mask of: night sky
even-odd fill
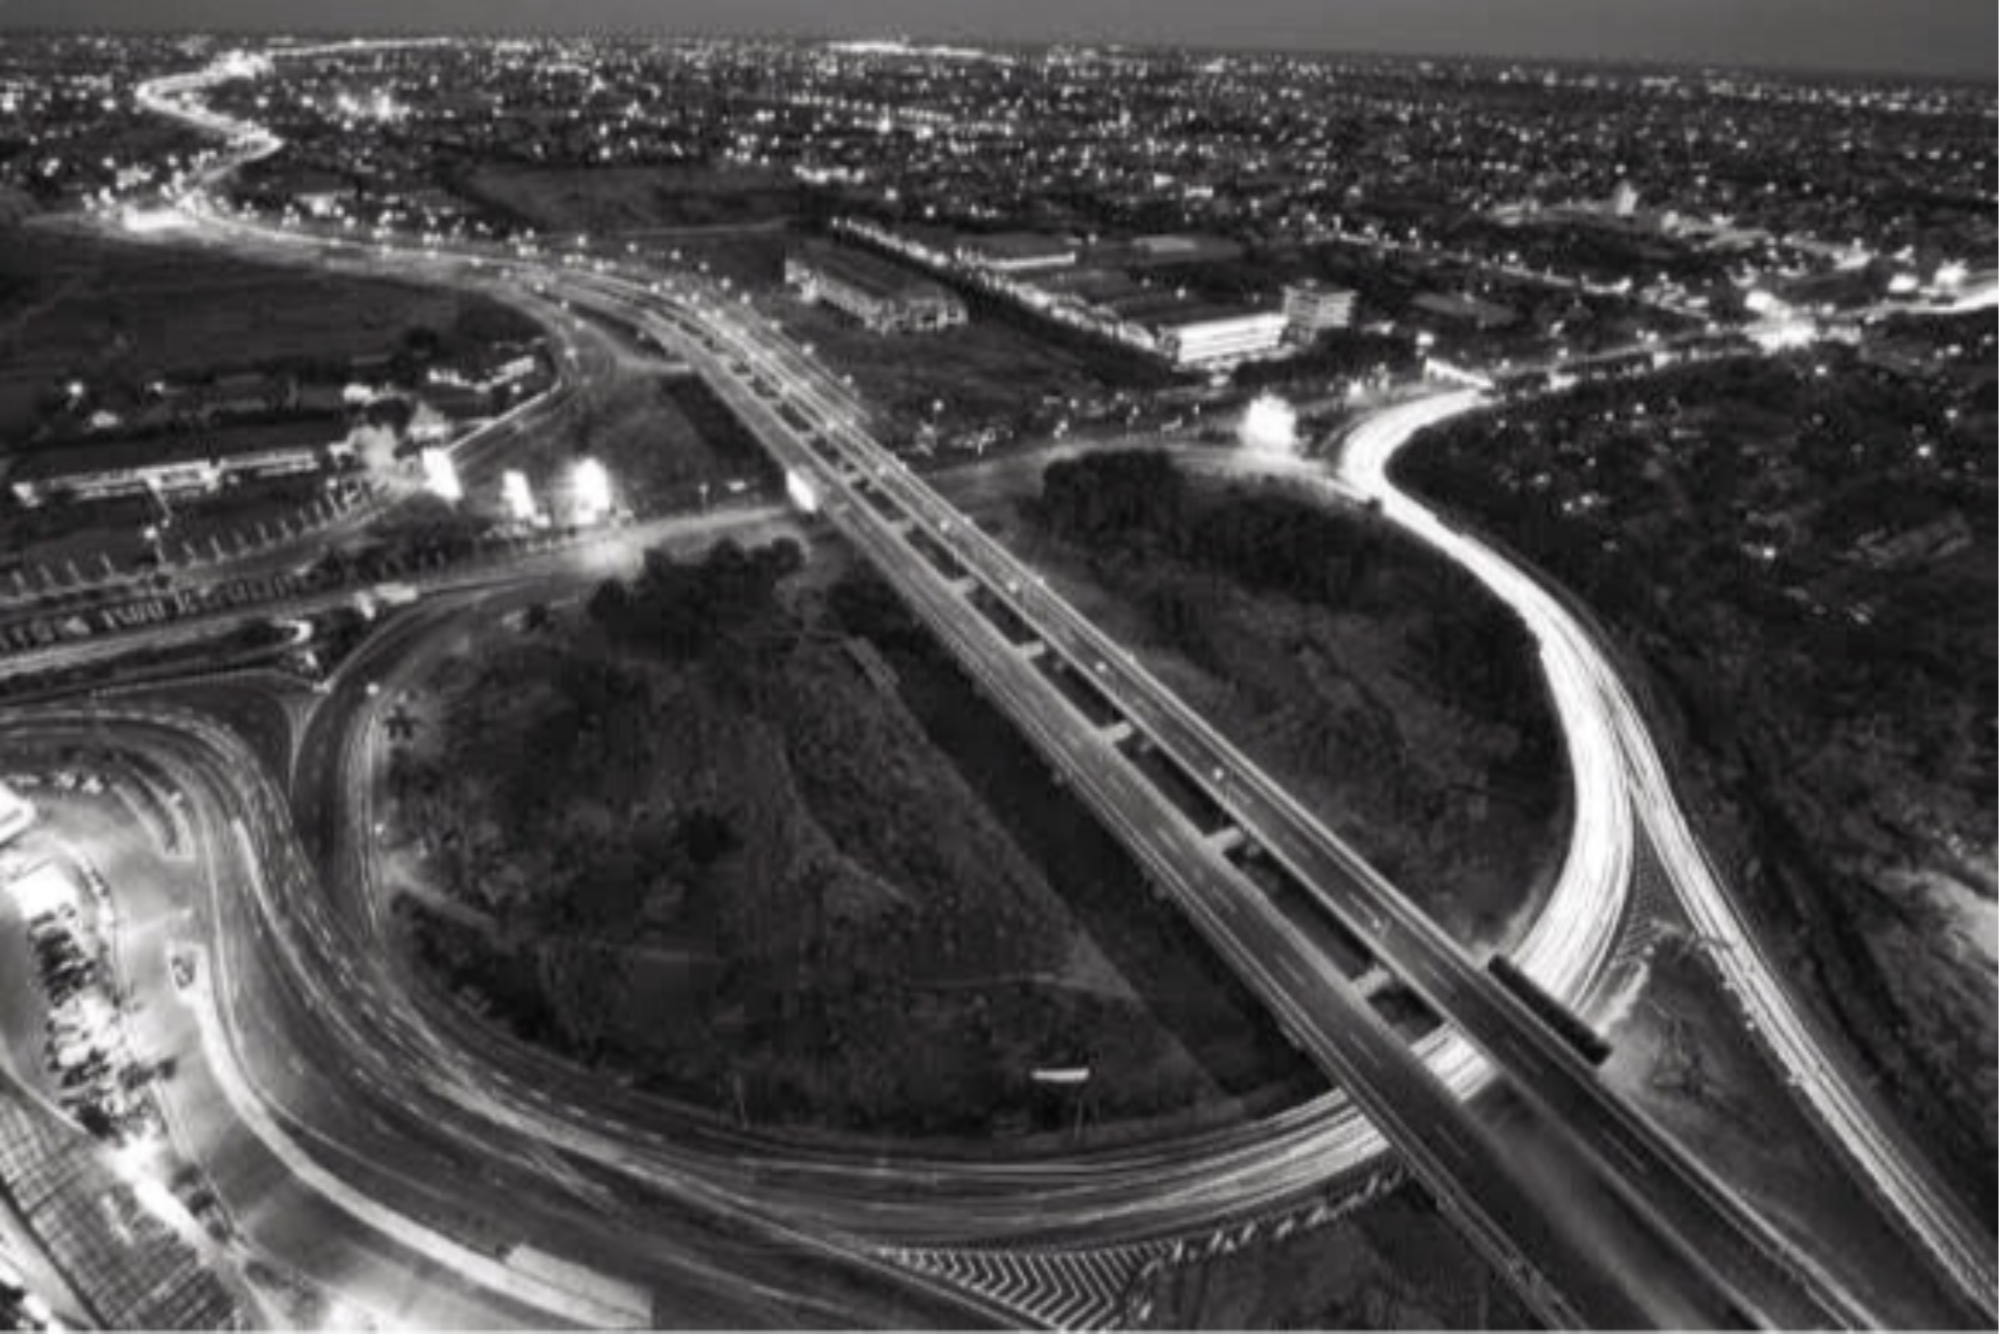
[[[0,0],[0,26],[406,31],[612,29],[641,32],[854,35],[901,33],[920,38],[1040,41],[1069,39],[1268,48],[1628,59],[1991,76],[1999,71],[1999,11],[1992,0]]]

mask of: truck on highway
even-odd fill
[[[372,619],[382,610],[409,605],[419,601],[421,591],[409,583],[390,582],[377,584],[354,595],[355,608],[364,618]]]
[[[644,1286],[522,1243],[510,1247],[501,1257],[506,1267],[555,1299],[562,1312],[584,1323],[614,1328],[646,1329],[654,1320],[652,1295]]]

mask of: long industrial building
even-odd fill
[[[327,464],[331,448],[345,437],[347,427],[337,420],[309,420],[214,429],[149,438],[81,442],[57,448],[42,448],[19,457],[5,476],[17,502],[25,508],[36,508],[56,500],[95,501],[152,493],[167,496],[210,493],[235,480],[315,473]]]
[[[855,318],[871,331],[880,334],[938,331],[966,323],[967,310],[959,299],[938,284],[916,276],[887,261],[850,248],[822,244],[809,246],[786,257],[785,278],[808,301],[827,303]]]

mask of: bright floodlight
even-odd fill
[[[1293,457],[1300,451],[1296,411],[1286,400],[1273,394],[1263,394],[1252,402],[1245,412],[1239,430],[1240,443],[1247,449],[1260,454]]]
[[[1749,313],[1761,316],[1769,316],[1777,314],[1786,308],[1784,303],[1767,290],[1759,288],[1750,290],[1744,297],[1744,307]]]
[[[519,522],[532,524],[538,517],[537,506],[526,476],[517,470],[509,470],[503,474],[503,497],[512,518]]]
[[[14,879],[8,887],[17,909],[23,918],[30,919],[76,905],[78,898],[76,887],[65,871],[53,862],[44,862],[34,870]]]
[[[786,477],[787,493],[792,503],[804,514],[815,514],[819,508],[819,496],[809,480],[797,471],[788,471]]]
[[[593,458],[586,457],[577,461],[572,480],[578,523],[586,525],[600,522],[610,514],[612,507],[612,488],[610,476],[602,464]]]
[[[425,448],[421,453],[421,461],[427,488],[434,494],[454,505],[462,500],[464,492],[454,462],[446,451],[436,448]]]
[[[32,827],[37,817],[36,807],[0,783],[0,847]]]
[[[154,234],[178,228],[184,224],[185,218],[179,211],[171,207],[147,208],[128,206],[122,210],[120,217],[121,224],[128,233],[143,235]]]
[[[1750,339],[1766,351],[1779,351],[1810,346],[1816,339],[1816,325],[1809,319],[1792,318],[1770,321],[1750,331]]]

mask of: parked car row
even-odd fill
[[[468,539],[407,552],[376,550],[353,560],[342,555],[294,568],[119,600],[83,605],[0,624],[0,655],[81,641],[102,634],[239,608],[281,603],[298,598],[403,578],[469,557],[494,554],[494,548]]]
[[[65,769],[48,776],[46,780],[49,787],[64,792],[76,791],[89,795],[100,795],[105,789],[104,780],[98,774]],[[0,776],[0,782],[16,792],[43,786],[44,776],[39,773],[22,773],[24,774]]]
[[[117,1006],[109,988],[101,947],[80,921],[77,908],[66,904],[31,917],[28,928],[39,980],[49,1003],[43,1058],[55,1082],[58,1101],[95,1136],[123,1143],[154,1131],[158,1117],[145,1099],[135,1096],[146,1080],[135,1076],[123,1040]]]
[[[0,653],[26,650],[86,639],[101,633],[165,623],[208,612],[275,601],[330,587],[339,581],[317,570],[309,573],[281,572],[177,590],[169,594],[146,596],[0,624]]]
[[[58,1331],[63,1328],[44,1299],[30,1289],[24,1276],[4,1260],[0,1258],[0,1330],[33,1331]]]

